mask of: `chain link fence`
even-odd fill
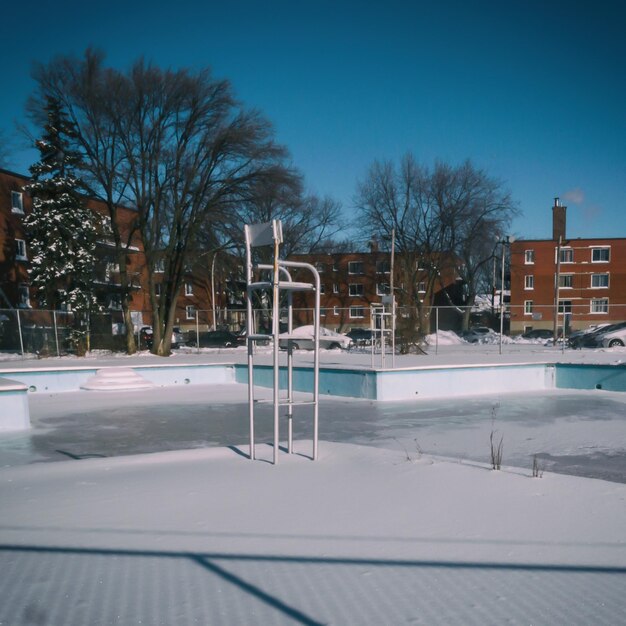
[[[73,313],[31,309],[0,309],[0,352],[25,355],[60,356],[98,350],[121,352],[126,350],[126,330],[121,311],[109,311],[78,319]],[[505,305],[502,311],[496,306],[470,310],[454,306],[428,307],[397,307],[396,320],[397,344],[418,344],[423,336],[440,331],[453,331],[460,335],[469,328],[479,326],[488,328],[499,334],[516,336],[532,329],[554,331],[555,305],[526,303],[520,306]],[[578,302],[562,300],[557,312],[557,337],[591,326],[626,321],[626,305],[612,305],[594,300]],[[198,345],[199,334],[215,330],[227,330],[231,332],[243,332],[246,326],[246,309],[224,307],[205,310],[186,309],[183,317],[176,318],[175,326],[183,335],[184,343]],[[365,304],[345,307],[326,307],[321,310],[321,324],[327,328],[342,333],[358,328],[371,328],[370,307]],[[137,346],[141,350],[147,349],[141,329],[151,324],[150,312],[132,311]],[[270,333],[272,328],[271,308],[254,310],[255,327],[257,331]],[[306,308],[293,308],[294,327],[313,324],[313,310]],[[282,310],[280,322],[281,333],[287,330],[287,310]]]

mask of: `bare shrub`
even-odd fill
[[[541,478],[543,475],[543,468],[540,464],[537,456],[536,453],[533,457],[532,477],[535,478]]]
[[[404,451],[405,453],[405,461],[412,462],[420,459],[423,452],[416,438],[414,439],[415,447],[415,454],[416,454],[415,458],[412,457],[407,448],[398,438],[395,437],[393,438]]]
[[[503,454],[503,436],[500,437],[499,441],[495,439],[497,431],[495,428],[495,422],[499,405],[495,404],[492,408],[492,426],[490,434],[490,457],[492,469],[500,471]]]

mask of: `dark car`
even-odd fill
[[[525,339],[553,339],[554,334],[552,330],[546,329],[532,329],[522,334],[521,337]]]
[[[622,322],[620,323],[602,326],[590,332],[586,332],[577,336],[573,334],[569,339],[569,346],[573,348],[584,348],[582,347],[596,348],[602,346],[602,336],[606,333],[614,331],[626,327],[626,322]]]
[[[146,347],[148,349],[152,349],[153,339],[153,330],[151,326],[143,326],[139,332],[139,340],[140,348]],[[172,331],[171,348],[177,348],[185,344],[183,331],[178,327],[173,327]]]
[[[371,345],[372,339],[372,330],[364,328],[355,328],[351,330],[345,334],[352,339],[354,345],[359,346],[364,346]]]
[[[200,332],[196,338],[195,332],[191,334],[188,343],[189,346],[197,346],[197,337],[199,340],[199,347],[236,347],[241,344],[237,335],[229,331],[217,330],[216,331]]]

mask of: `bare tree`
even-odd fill
[[[0,128],[0,167],[6,167],[8,163],[10,148],[9,140],[8,140],[6,132]]]
[[[505,233],[517,211],[508,191],[504,190],[501,182],[491,177],[483,170],[476,168],[469,160],[461,165],[454,167],[444,163],[436,164],[432,177],[432,192],[444,230],[444,240],[448,249],[454,253],[456,260],[456,270],[463,282],[465,291],[463,315],[463,328],[468,329],[471,308],[479,291],[479,286],[489,280],[496,243]]]
[[[302,175],[292,169],[285,169],[273,178],[261,180],[258,184],[249,189],[249,193],[242,203],[239,213],[241,221],[245,223],[267,222],[273,219],[281,219],[283,226],[283,253],[287,256],[296,253],[310,253],[318,250],[323,243],[336,235],[343,227],[341,219],[341,204],[328,197],[321,198],[313,194],[304,195]]]
[[[442,252],[445,248],[445,230],[438,213],[438,208],[433,198],[429,171],[417,163],[411,154],[407,154],[397,167],[390,162],[375,162],[370,168],[364,180],[358,186],[356,200],[362,232],[369,237],[375,236],[385,247],[390,245],[393,230],[395,234],[396,268],[401,278],[396,289],[410,306],[411,315],[407,319],[407,333],[414,329],[422,333],[428,332],[429,308],[423,305],[430,301],[441,272]]]
[[[358,188],[356,202],[361,220],[361,229],[364,234],[378,236],[382,243],[388,245],[394,229],[398,264],[401,277],[399,290],[410,305],[414,306],[418,312],[418,320],[412,320],[423,333],[428,331],[429,304],[435,291],[439,288],[446,294],[444,277],[456,274],[465,284],[464,323],[467,327],[470,308],[474,301],[482,274],[490,269],[495,242],[508,225],[516,210],[508,192],[504,191],[501,184],[468,161],[457,167],[438,162],[432,170],[417,164],[413,156],[408,153],[397,167],[389,162],[383,163],[375,162]]]
[[[136,209],[136,218],[130,229],[140,237],[148,268],[148,285],[153,314],[153,352],[160,355],[169,354],[177,300],[190,262],[198,252],[199,233],[214,231],[216,242],[224,238],[219,234],[236,221],[236,208],[256,186],[282,175],[285,150],[274,143],[271,125],[255,111],[247,111],[237,103],[227,80],[215,80],[207,69],[198,72],[161,70],[140,60],[126,73],[104,68],[101,56],[88,50],[83,61],[67,58],[54,60],[47,68],[39,67],[36,75],[41,92],[58,91],[68,94],[66,108],[75,112],[75,123],[81,131],[82,147],[91,163],[94,185],[111,208],[123,203]],[[163,269],[161,295],[157,297],[153,270],[158,263]],[[122,254],[127,243],[116,240]],[[118,226],[112,213],[112,228]]]

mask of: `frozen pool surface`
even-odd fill
[[[599,391],[580,392],[557,390],[530,394],[507,394],[414,402],[388,402],[322,397],[320,412],[320,439],[369,445],[397,450],[399,458],[416,458],[421,453],[451,457],[463,462],[489,462],[489,435],[494,430],[496,440],[503,439],[503,464],[531,470],[534,454],[545,470],[626,482],[626,398],[623,394]],[[6,434],[0,437],[0,466],[86,457],[91,455],[114,456],[199,447],[235,445],[247,453],[248,422],[245,385],[221,385],[160,388],[148,392],[83,392],[33,395],[30,399],[32,430],[24,433]],[[257,442],[266,443],[272,440],[272,405],[259,403],[257,407]],[[296,409],[294,433],[296,438],[311,438],[310,408]],[[257,398],[268,399],[272,391],[257,388]]]

